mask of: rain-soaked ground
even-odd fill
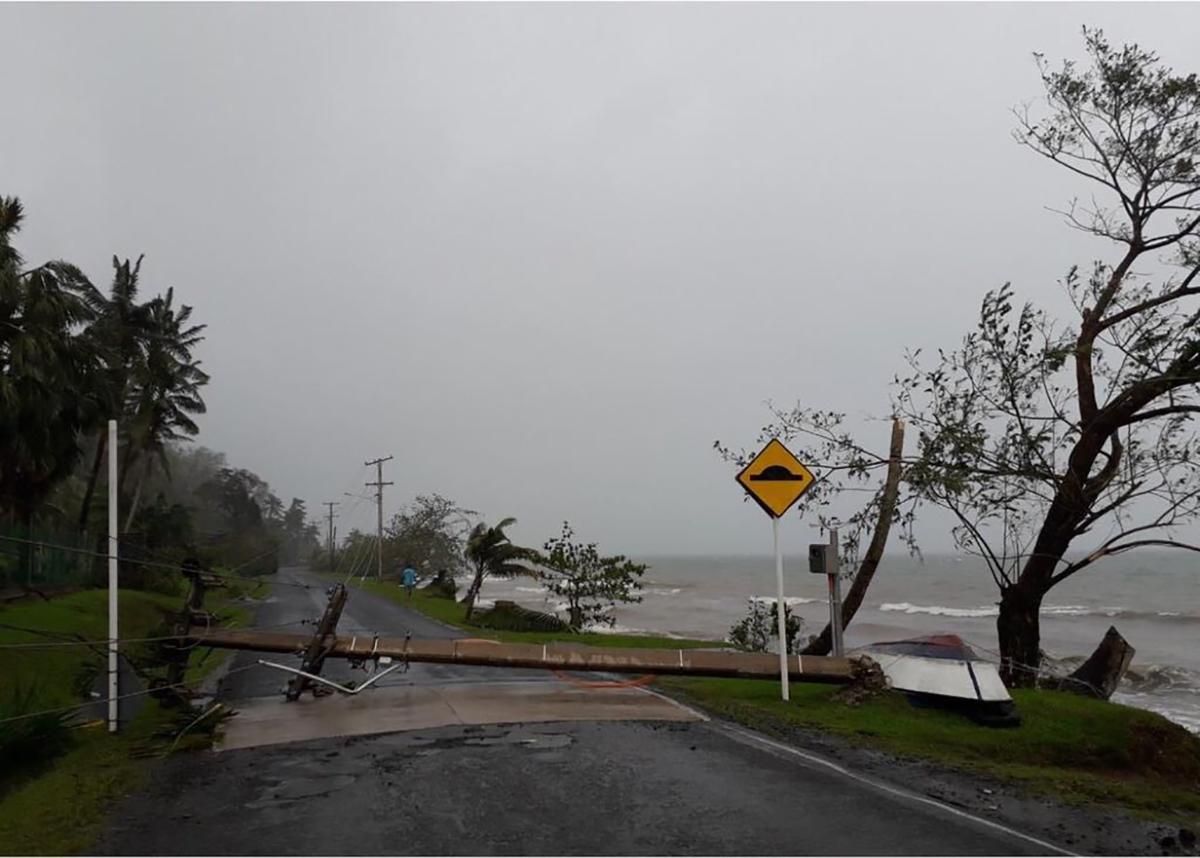
[[[256,662],[257,655],[238,653],[220,695],[239,709],[218,751],[175,756],[159,764],[148,787],[119,804],[94,851],[98,854],[168,855],[189,854],[909,854],[950,855],[1045,854],[1060,848],[1089,852],[1158,853],[1146,825],[1058,807],[960,776],[798,735],[796,744],[819,748],[822,756],[772,742],[735,726],[708,719],[642,688],[583,690],[544,672],[423,664],[384,679],[385,687],[353,697],[281,703],[285,675],[262,668],[233,672]],[[452,630],[382,598],[354,590],[339,628],[351,632],[450,636]],[[299,570],[284,570],[272,598],[258,608],[256,626],[275,626],[317,616],[324,604],[324,581]],[[344,663],[330,663],[325,674],[340,680],[354,675]]]

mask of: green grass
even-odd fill
[[[106,668],[105,651],[102,645],[97,648],[68,646],[39,649],[0,649],[0,691],[12,685],[35,685],[37,700],[45,709],[80,702],[94,674]],[[50,643],[72,636],[80,636],[89,641],[105,640],[108,634],[107,590],[86,590],[46,601],[30,599],[0,609],[0,643]],[[142,638],[164,633],[162,626],[168,615],[182,607],[183,597],[121,589],[119,593],[119,634],[122,639]],[[236,594],[220,589],[209,593],[206,604],[225,626],[245,625],[253,614],[247,605],[232,602],[231,597]],[[219,652],[204,659],[192,658],[186,677],[188,681],[199,681],[224,660]],[[135,659],[151,656],[155,643],[147,642],[124,645],[121,649]],[[15,630],[5,626],[35,629],[63,636],[58,638]]]
[[[459,628],[473,636],[513,643],[540,643],[563,642],[600,647],[687,649],[720,646],[721,642],[635,634],[578,633],[562,632],[518,632],[486,628],[467,622],[465,618],[465,606],[456,601],[437,597],[418,588],[411,598],[396,583],[356,582],[352,585],[384,597],[446,624]]]
[[[107,590],[86,590],[46,601],[31,599],[12,604],[0,610],[0,643],[50,643],[78,636],[90,641],[104,640],[108,636]],[[34,684],[38,703],[46,708],[73,704],[81,700],[93,676],[105,666],[106,654],[103,645],[96,649],[72,646],[37,649],[0,649],[0,681],[5,686]],[[138,591],[121,590],[119,594],[119,633],[122,638],[150,637],[161,624],[167,611],[179,609],[182,599]],[[145,653],[152,644],[131,644],[128,649],[132,656]],[[49,632],[63,637],[52,637],[16,630],[5,626],[15,626]]]
[[[174,714],[165,711],[152,701],[125,731],[116,735],[109,734],[101,724],[82,729],[74,748],[55,761],[52,767],[35,777],[24,780],[0,795],[0,855],[62,855],[86,852],[103,826],[110,804],[144,784],[149,772],[149,756],[161,754],[171,742],[158,734],[177,730]]]
[[[163,753],[192,715],[163,709],[151,698],[139,715],[119,735],[109,735],[101,724],[74,728],[74,746],[62,755],[20,772],[0,772],[0,854],[64,854],[88,849],[112,800],[139,787],[147,773],[147,757]],[[12,686],[33,684],[38,709],[70,706],[83,701],[93,678],[106,667],[105,650],[71,646],[40,649],[0,649],[0,695]],[[96,640],[107,637],[107,591],[90,589],[47,601],[29,599],[0,609],[0,623]],[[122,590],[119,595],[120,637],[137,638],[161,634],[169,613],[180,609],[183,597]],[[225,626],[245,624],[252,614],[247,606],[230,603],[231,593],[223,590],[212,592],[206,602]],[[189,683],[197,682],[233,653],[219,651],[205,658],[203,649],[190,662],[186,677]],[[0,643],[51,642],[51,637],[0,627]],[[208,740],[206,723],[188,732],[178,748],[203,746]],[[123,646],[134,659],[151,655],[154,642]]]
[[[768,680],[662,679],[662,685],[715,714],[782,738],[793,728],[806,728],[837,735],[857,744],[1016,782],[1030,789],[1074,803],[1097,803],[1124,808],[1140,815],[1193,825],[1200,821],[1200,738],[1154,713],[1061,692],[1018,690],[1012,693],[1022,717],[1020,728],[991,728],[979,726],[960,715],[938,710],[913,708],[901,694],[883,694],[856,707],[834,700],[838,687],[798,683],[791,685],[791,702],[780,701],[778,684]]]

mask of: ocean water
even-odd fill
[[[1180,552],[1109,558],[1063,582],[1048,595],[1042,612],[1042,648],[1054,661],[1051,668],[1067,672],[1098,645],[1109,626],[1115,626],[1136,650],[1130,672],[1113,699],[1160,713],[1195,732],[1200,732],[1200,563],[1195,556]],[[984,658],[998,658],[995,626],[998,592],[984,565],[974,558],[927,554],[922,560],[900,555],[884,558],[860,610],[844,635],[848,649],[875,642],[938,632],[958,633]],[[614,630],[721,639],[744,614],[750,599],[775,599],[774,560],[769,556],[662,556],[636,558],[650,566],[643,581],[643,603],[617,606]],[[804,634],[818,633],[828,619],[827,585],[824,577],[807,573],[807,558],[789,557],[785,559],[785,598],[804,622]],[[535,580],[488,581],[481,596],[486,600],[509,599],[532,608],[561,612],[563,606]]]

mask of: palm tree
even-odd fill
[[[173,289],[168,289],[165,297],[158,297],[149,303],[149,335],[146,340],[144,356],[133,376],[125,409],[128,421],[126,453],[123,459],[120,483],[122,490],[136,462],[141,464],[140,473],[125,525],[127,531],[134,518],[144,480],[155,461],[170,476],[168,450],[169,444],[194,436],[199,430],[192,417],[207,411],[199,390],[209,381],[209,376],[199,368],[201,362],[192,360],[191,348],[203,340],[201,335],[206,325],[190,325],[191,307],[184,305],[177,312],[173,306]]]
[[[78,515],[78,530],[85,531],[100,470],[107,448],[106,420],[122,418],[133,376],[145,358],[146,344],[153,334],[152,302],[140,303],[138,299],[138,283],[142,256],[133,264],[127,259],[122,263],[115,255],[112,260],[114,275],[108,299],[101,302],[100,312],[86,333],[103,359],[104,369],[98,375],[89,399],[94,409],[93,420],[96,442],[92,463]]]
[[[466,619],[471,617],[478,594],[486,577],[490,576],[510,578],[520,575],[536,576],[536,570],[525,564],[536,555],[534,551],[513,544],[504,532],[506,528],[516,523],[516,519],[509,516],[490,528],[483,522],[477,523],[468,536],[465,552],[466,559],[474,568],[474,577],[462,601],[466,606]]]
[[[81,434],[90,426],[86,393],[98,369],[97,356],[79,332],[92,319],[103,300],[77,267],[58,260],[22,272],[22,258],[11,242],[23,221],[23,210],[18,198],[0,198],[0,515],[15,519],[26,528],[32,527],[36,510],[54,486],[72,472],[82,454]]]

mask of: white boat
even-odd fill
[[[941,634],[898,641],[878,642],[861,649],[878,663],[893,688],[907,693],[914,704],[958,710],[977,722],[995,726],[1015,726],[1021,722],[1013,701],[994,664],[979,658],[973,650],[956,635]]]

